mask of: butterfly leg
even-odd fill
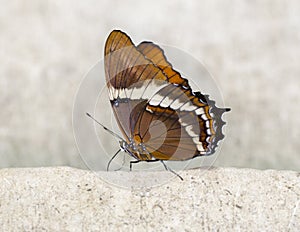
[[[161,162],[164,166],[166,170],[171,172],[181,179],[183,182],[183,178],[177,173],[173,170],[168,167],[163,161],[164,160],[160,160]]]
[[[123,159],[122,163],[120,167],[114,170],[114,171],[118,171],[122,169],[124,167],[125,161],[125,154],[123,154]]]
[[[133,160],[135,161],[130,161],[130,171],[132,171],[132,164],[134,163],[138,163],[142,160]]]
[[[118,154],[121,150],[120,148],[113,156],[108,163],[107,167],[107,171],[109,171],[109,167],[112,161]]]

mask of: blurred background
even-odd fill
[[[300,124],[300,3],[296,0],[285,1],[279,0],[251,1],[226,0],[210,1],[168,1],[164,0],[140,1],[92,0],[75,2],[70,0],[53,1],[47,0],[14,0],[8,1],[0,0],[1,5],[0,12],[0,105],[1,109],[0,146],[0,167],[23,167],[67,165],[80,168],[87,168],[80,155],[75,142],[72,125],[72,110],[76,94],[81,82],[86,74],[95,63],[103,58],[103,47],[108,34],[114,29],[121,29],[129,34],[135,43],[147,40],[180,48],[202,62],[213,76],[223,95],[225,105],[233,110],[226,115],[226,138],[216,162],[215,166],[245,167],[263,169],[279,169],[300,170],[299,150]]]

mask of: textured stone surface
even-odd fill
[[[300,93],[299,89],[300,83],[300,2],[296,0],[237,1],[233,0],[201,1],[173,1],[159,0],[145,1],[89,0],[76,3],[70,0],[53,1],[47,0],[12,0],[8,1],[0,0],[0,64],[1,120],[0,137],[0,167],[23,166],[67,165],[84,167],[75,145],[72,126],[72,109],[74,97],[82,79],[93,64],[103,57],[104,41],[111,30],[117,28],[124,30],[137,42],[148,40],[161,44],[171,45],[184,50],[203,62],[215,78],[223,94],[226,106],[231,107],[233,111],[227,115],[227,139],[222,148],[223,153],[217,160],[217,165],[264,168],[299,170],[300,164],[299,154],[300,120]],[[207,89],[200,89],[206,93]]]
[[[215,168],[205,171],[198,169],[180,172],[185,181],[174,178],[165,184],[151,188],[121,188],[104,182],[94,173],[87,171],[64,167],[56,168],[12,169],[0,169],[0,223],[2,231],[163,231],[299,231],[300,225],[300,174],[292,171],[277,171],[271,170],[261,171],[249,169]],[[111,172],[108,174],[115,177],[123,176],[125,180],[129,181],[135,178],[142,183],[154,177],[152,175],[165,176],[165,172],[157,173],[150,173],[139,179],[141,173],[136,172],[126,173]]]

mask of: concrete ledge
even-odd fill
[[[300,173],[290,171],[258,170],[227,168],[215,168],[205,171],[198,169],[180,172],[185,181],[174,178],[166,184],[151,188],[135,188],[129,189],[117,187],[104,182],[93,172],[65,167],[56,168],[10,169],[0,169],[0,223],[2,231],[128,231],[227,231],[237,230],[246,231],[299,231],[300,225]],[[140,173],[135,172],[121,173],[121,177],[139,179]],[[113,172],[109,175],[120,175],[120,172]],[[146,174],[151,176],[151,172]]]

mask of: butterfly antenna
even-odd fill
[[[92,116],[88,113],[85,114],[92,119],[98,124],[103,127],[103,129],[107,131],[114,136],[118,138],[122,141],[124,141],[124,139],[119,135],[114,132],[103,125],[103,124],[98,121]]]

